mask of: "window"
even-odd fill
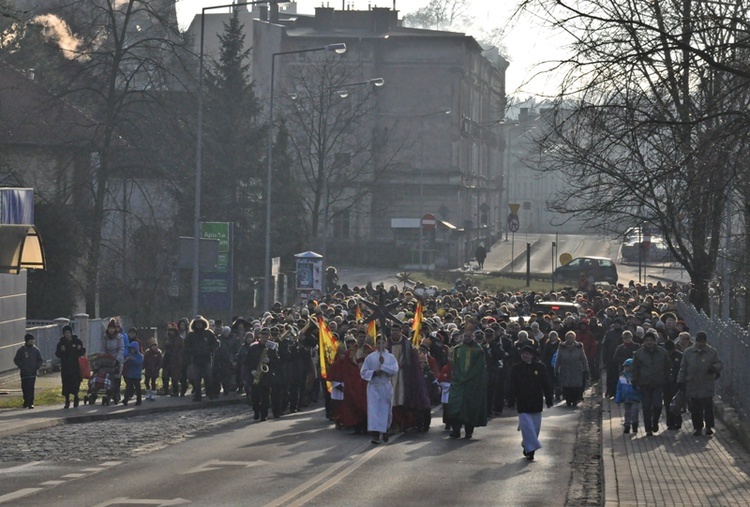
[[[335,212],[333,219],[333,235],[335,239],[349,239],[351,232],[351,214],[349,210]]]

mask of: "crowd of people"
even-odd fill
[[[669,405],[677,393],[685,395],[696,434],[711,434],[714,424],[712,404],[715,383],[722,365],[705,332],[692,333],[678,316],[675,302],[685,288],[674,284],[635,284],[581,289],[569,288],[544,294],[532,292],[486,292],[458,281],[450,291],[418,285],[409,289],[336,286],[328,295],[297,307],[283,308],[279,302],[259,318],[234,317],[230,326],[198,316],[169,324],[162,344],[151,338],[143,347],[134,328],[126,332],[116,318],[108,323],[100,353],[114,358],[115,366],[107,398],[116,402],[141,404],[143,375],[147,399],[156,400],[157,378],[161,378],[161,395],[185,396],[189,390],[195,402],[236,391],[245,394],[256,422],[298,411],[322,399],[326,417],[338,427],[372,435],[373,445],[385,441],[397,431],[429,432],[433,408],[442,404],[443,425],[451,438],[472,438],[475,430],[511,406],[517,410],[524,456],[532,461],[538,448],[543,409],[563,399],[568,407],[578,406],[587,383],[604,373],[603,394],[624,406],[623,432],[638,432],[640,411],[647,436],[658,432],[663,404]],[[80,360],[87,352],[69,327],[65,328],[56,352],[61,361],[65,408],[78,406],[81,381]],[[540,301],[577,302],[580,312],[533,311]],[[377,301],[393,310],[385,326],[374,328],[367,317]],[[681,410],[670,410],[665,417],[668,430],[682,427]],[[320,351],[322,331],[330,332],[336,349]],[[127,387],[120,397],[121,377]],[[23,356],[19,365],[24,378]]]

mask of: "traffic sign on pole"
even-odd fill
[[[434,215],[428,213],[423,216],[421,220],[421,225],[423,230],[434,230],[436,226],[436,219]]]
[[[515,213],[510,213],[508,216],[508,227],[510,231],[516,233],[519,229],[520,225],[520,221],[518,215]]]

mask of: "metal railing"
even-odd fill
[[[717,392],[729,405],[733,407],[741,420],[750,420],[750,391],[747,387],[750,383],[750,333],[739,324],[731,320],[725,321],[715,317],[709,317],[702,311],[697,311],[694,306],[685,300],[677,301],[677,306],[679,314],[690,328],[692,337],[699,331],[707,332],[709,345],[716,348],[723,363],[723,371],[717,382]]]

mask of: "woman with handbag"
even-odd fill
[[[72,328],[69,324],[63,327],[63,335],[58,343],[55,355],[60,359],[61,363],[62,393],[65,398],[65,409],[70,408],[70,397],[73,396],[73,406],[78,408],[79,402],[79,391],[82,378],[80,371],[79,358],[83,357],[86,351],[81,341],[77,336],[72,334]]]

